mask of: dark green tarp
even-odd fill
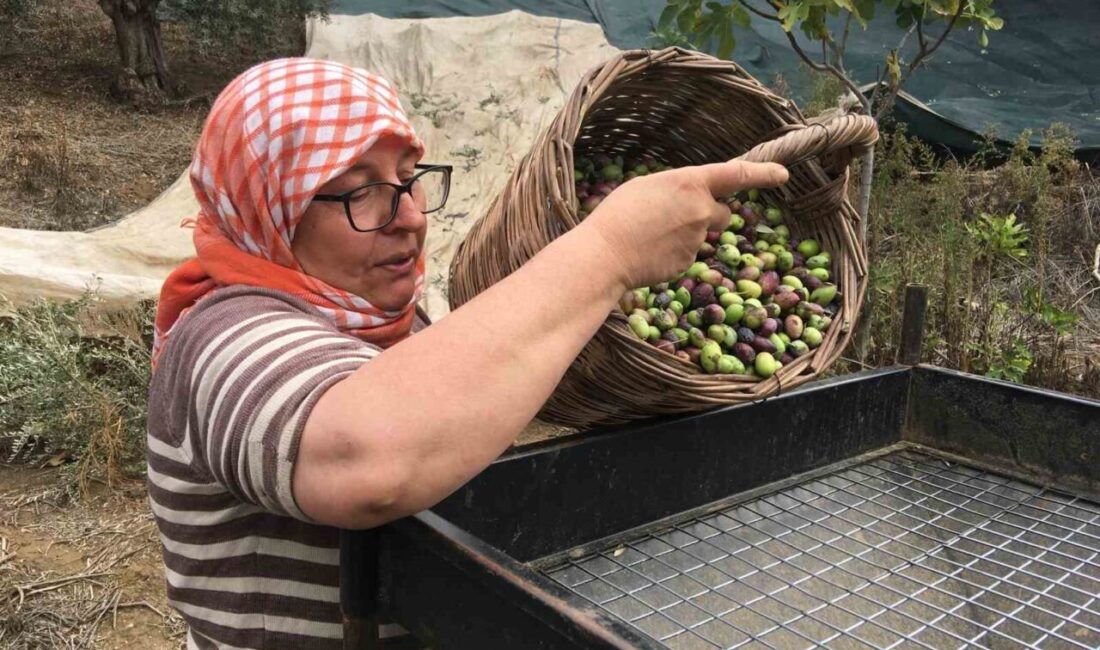
[[[994,6],[1006,22],[1003,30],[991,33],[988,49],[979,48],[976,34],[962,31],[952,34],[929,63],[915,74],[905,89],[911,97],[900,99],[896,113],[914,135],[964,153],[974,150],[982,134],[993,132],[1004,142],[1014,141],[1025,128],[1033,131],[1032,145],[1038,145],[1040,132],[1056,122],[1068,124],[1079,141],[1078,155],[1087,159],[1100,160],[1100,0],[997,0]],[[337,0],[333,13],[348,14],[372,13],[400,18],[487,15],[515,9],[534,14],[600,23],[611,43],[621,49],[652,46],[650,37],[665,0],[561,0],[504,2],[500,0]],[[766,84],[772,83],[778,73],[784,76],[796,101],[805,102],[811,80],[777,24],[755,18],[751,30],[737,30],[738,46],[733,59]],[[889,15],[878,15],[865,33],[854,26],[846,57],[847,66],[861,85],[873,81],[887,51],[898,43],[903,33]]]

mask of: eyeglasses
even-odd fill
[[[317,194],[312,199],[316,201],[343,203],[348,222],[357,232],[370,232],[380,230],[388,226],[396,217],[402,195],[409,194],[418,210],[426,215],[444,207],[449,194],[450,179],[453,167],[449,165],[416,164],[414,168],[421,171],[404,183],[372,182],[338,195]]]

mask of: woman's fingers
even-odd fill
[[[789,177],[786,168],[776,163],[758,163],[733,160],[728,162],[702,165],[697,168],[705,185],[714,197],[723,198],[745,189],[774,187],[785,183]]]
[[[716,201],[709,217],[708,231],[721,231],[729,227],[731,211],[729,205],[722,201]]]

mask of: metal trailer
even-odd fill
[[[397,621],[420,639],[409,647],[478,649],[621,648],[705,650],[741,648],[1100,648],[1100,402],[924,366],[901,365],[813,383],[760,402],[585,433],[512,450],[435,508],[374,530],[341,533],[341,592],[348,648],[399,647],[376,640],[378,617]],[[915,295],[900,360],[919,355],[919,296]]]

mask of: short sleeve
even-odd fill
[[[150,400],[159,396],[171,402],[167,414],[181,449],[192,456],[188,461],[240,500],[279,514],[309,521],[293,499],[291,481],[302,432],[310,411],[326,390],[380,353],[379,349],[340,332],[301,301],[255,290],[207,299],[175,327],[154,377]]]

